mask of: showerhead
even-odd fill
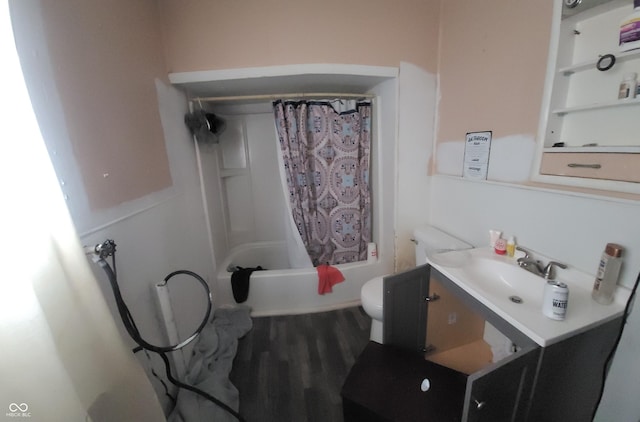
[[[198,142],[205,144],[215,144],[219,143],[219,134],[223,132],[226,127],[226,121],[212,113],[209,113],[203,110],[198,110],[191,113],[186,114],[184,119],[187,126],[192,134]]]

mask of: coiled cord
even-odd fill
[[[165,353],[178,350],[184,347],[197,337],[209,320],[212,308],[212,296],[209,288],[205,280],[197,274],[191,271],[185,270],[174,271],[164,278],[165,286],[169,280],[176,275],[183,274],[191,276],[198,280],[205,290],[208,298],[206,314],[198,328],[185,340],[177,344],[168,346],[156,346],[143,339],[123,298],[117,280],[117,275],[105,258],[111,255],[115,269],[115,243],[111,240],[107,240],[103,244],[96,246],[95,253],[99,256],[96,261],[106,274],[114,295],[118,311],[127,332],[138,346],[132,350],[135,353],[141,350],[147,350],[158,354],[164,362],[167,378],[172,383],[178,387],[192,392],[212,402],[232,415],[241,422],[246,422],[239,413],[222,401],[202,390],[182,382],[173,377],[169,360]]]

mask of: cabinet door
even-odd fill
[[[467,384],[463,414],[463,421],[470,422],[521,422],[527,420],[532,384],[539,352],[539,347],[530,347],[527,349],[523,349],[500,361],[497,367],[493,366],[471,374],[467,380]]]
[[[499,331],[519,348],[516,352],[496,362],[474,370],[469,375],[466,388],[463,415],[463,422],[522,422],[527,420],[530,404],[532,390],[540,349],[538,345],[525,335],[466,292],[435,269],[431,269],[431,276],[444,288],[458,300],[472,309],[486,321]],[[446,302],[445,296],[442,302]],[[434,307],[439,303],[435,302]]]
[[[426,324],[426,303],[425,298],[427,298],[430,269],[429,265],[423,265],[405,272],[383,278],[383,343],[414,351],[423,352],[425,346]]]

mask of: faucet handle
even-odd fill
[[[567,265],[559,262],[554,261],[550,261],[547,265],[544,270],[544,275],[545,279],[552,280],[555,276],[554,267],[559,267],[563,269],[567,269]]]
[[[516,250],[523,252],[525,254],[524,257],[519,258],[519,260],[522,259],[529,259],[530,257],[530,252],[526,249],[518,245],[516,246]]]

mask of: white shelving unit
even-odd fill
[[[618,99],[619,86],[625,75],[635,71],[640,77],[640,49],[623,52],[619,51],[618,42],[620,21],[633,10],[632,0],[605,0],[596,2],[584,1],[565,18],[559,21],[556,44],[551,47],[550,59],[552,64],[547,74],[547,83],[551,88],[547,98],[546,118],[541,125],[540,174],[534,178],[541,181],[581,186],[589,185],[589,180],[595,180],[594,186],[603,189],[603,182],[610,181],[613,189],[640,193],[640,97],[628,99]],[[598,59],[607,54],[615,55],[615,64],[604,72],[597,69]],[[561,143],[564,147],[551,147]],[[630,186],[619,186],[625,182]],[[566,7],[561,13],[567,12]]]
[[[552,111],[553,114],[561,116],[566,114],[583,111],[617,107],[633,106],[640,104],[640,98],[633,98],[635,99],[604,101],[604,102],[589,104],[575,106],[556,109]]]
[[[567,107],[563,107],[552,110],[552,113],[556,115],[564,115],[569,113],[607,108],[631,106],[640,104],[640,97],[632,99],[622,100],[617,99],[587,104],[583,104]],[[568,78],[577,73],[587,71],[599,72],[596,66],[600,58],[604,54],[599,54],[596,58],[562,67],[557,70],[558,78],[564,77]],[[640,59],[640,49],[619,53],[607,53],[615,55],[615,66],[619,67],[624,63],[630,62],[631,65],[637,65],[633,62]],[[574,89],[588,89],[588,87],[574,87]]]
[[[598,62],[601,56],[600,54],[596,59],[570,65],[558,69],[558,73],[564,76],[569,76],[574,73],[586,70],[595,69]],[[616,59],[616,64],[620,64],[629,60],[640,58],[640,49],[620,53],[615,55]]]
[[[628,0],[610,0],[589,9],[586,1],[578,5],[571,16],[561,21],[557,44],[555,69],[552,75],[552,91],[545,135],[544,146],[549,147],[561,141],[567,146],[577,147],[595,143],[599,146],[638,144],[637,138],[640,131],[640,97],[631,99],[618,99],[619,86],[625,74],[632,72],[640,73],[640,49],[619,53],[618,41],[620,20],[632,11],[632,2]],[[615,55],[615,63],[609,70],[599,71],[596,66],[599,58],[607,54]],[[580,7],[585,7],[585,11],[579,11]]]

